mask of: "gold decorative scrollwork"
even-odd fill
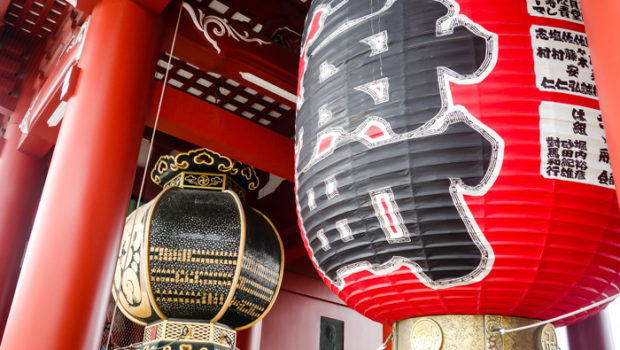
[[[129,216],[126,222],[121,244],[118,260],[115,271],[113,286],[113,294],[118,304],[125,314],[129,313],[134,321],[136,318],[140,323],[153,316],[153,311],[150,304],[146,290],[142,284],[144,283],[141,276],[143,267],[140,261],[140,256],[143,249],[144,232],[146,229],[148,214],[151,205],[146,204],[136,210],[133,214]]]
[[[236,161],[232,161],[230,158],[222,156],[222,161],[226,162],[218,165],[218,170],[224,172],[228,172],[232,174],[233,176],[236,172],[236,170],[234,167],[237,162]]]
[[[197,164],[213,165],[215,161],[214,157],[205,151],[202,151],[195,155],[193,158],[194,163]],[[201,159],[204,157],[206,160]]]
[[[216,152],[203,148],[173,155],[168,155],[160,157],[151,171],[151,179],[157,184],[166,188],[175,186],[180,187],[187,185],[196,186],[201,188],[218,189],[224,189],[224,183],[226,182],[223,177],[213,176],[217,174],[207,174],[210,172],[223,174],[228,176],[237,183],[242,190],[256,190],[259,186],[259,179],[254,168],[246,164],[231,159]],[[194,178],[188,174],[196,175]],[[207,177],[199,177],[204,174]]]

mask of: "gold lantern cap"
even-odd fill
[[[230,189],[237,193],[240,198],[244,198],[246,190],[256,190],[259,185],[259,179],[254,168],[251,166],[231,159],[218,153],[205,148],[201,148],[174,155],[165,155],[160,157],[151,171],[151,178],[154,183],[164,188],[175,187],[222,191],[226,189]]]

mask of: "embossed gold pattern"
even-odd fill
[[[557,343],[553,326],[548,324],[546,329],[542,327],[502,335],[498,331],[498,327],[509,329],[532,324],[538,322],[538,320],[515,317],[511,317],[495,315],[438,315],[407,319],[396,323],[396,333],[394,339],[394,350],[557,350]]]
[[[413,350],[438,350],[441,348],[443,337],[441,329],[437,323],[431,319],[426,318],[422,318],[415,323],[412,329],[410,338]]]
[[[172,187],[218,190],[222,191],[226,189],[227,185],[227,180],[229,181],[225,175],[195,172],[187,172],[183,171],[163,185],[164,189]]]
[[[555,329],[550,323],[539,329],[537,336],[537,350],[558,350],[558,346],[557,337]]]
[[[168,341],[174,342],[176,341],[209,343],[222,346],[234,348],[236,341],[236,331],[220,325],[208,323],[173,321],[168,320],[147,325],[145,329],[143,341],[145,345],[153,342]],[[153,333],[157,336],[150,337]]]
[[[153,182],[165,188],[171,187],[198,188],[221,190],[228,188],[244,196],[238,191],[246,189],[252,191],[257,189],[260,183],[255,170],[252,166],[233,160],[216,152],[203,148],[178,154],[174,156],[166,155],[160,157],[151,171],[151,178]]]

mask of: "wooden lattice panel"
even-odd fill
[[[292,108],[258,92],[234,80],[213,72],[205,72],[190,63],[185,62],[173,57],[170,66],[170,70],[167,84],[184,92],[222,108],[232,113],[250,120],[284,135],[291,138],[294,133],[295,110]],[[159,81],[163,81],[169,57],[166,53],[162,53],[156,68],[155,78]]]
[[[67,2],[59,0],[13,0],[8,7],[5,19],[7,25],[12,26],[28,34],[30,38],[47,38],[50,34],[54,33],[70,11],[72,7]]]

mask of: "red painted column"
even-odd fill
[[[607,310],[603,310],[597,314],[587,319],[567,327],[567,333],[570,350],[613,350],[614,348],[613,340],[611,336],[609,321],[607,315]]]
[[[100,340],[112,279],[113,270],[132,185],[152,82],[161,33],[161,24],[158,16],[129,0],[103,0],[94,9],[80,64],[82,70],[74,97],[70,99],[62,124],[46,181],[11,310],[0,349],[5,350],[38,348],[43,349],[96,349]]]
[[[585,27],[588,39],[600,106],[604,123],[612,169],[616,179],[620,173],[620,98],[620,82],[617,78],[620,73],[620,28],[617,24],[617,19],[620,14],[620,1],[614,0],[580,0],[582,9]],[[588,319],[567,327],[570,350],[587,350],[592,349],[611,350],[613,346],[605,309],[598,314]],[[617,195],[620,202],[620,192],[617,184]]]
[[[620,16],[620,0],[581,0],[581,4],[586,32],[587,33],[601,110],[603,118],[613,173],[620,174],[620,97],[620,82],[617,78],[620,74],[620,27],[617,23],[618,16]],[[616,192],[620,201],[620,191]]]
[[[383,340],[384,342],[389,338],[393,331],[393,326],[383,325]],[[393,339],[390,339],[386,346],[385,350],[392,350],[392,345]]]
[[[2,186],[0,193],[0,338],[1,341],[5,323],[8,316],[19,274],[20,266],[26,245],[29,238],[35,211],[43,183],[45,171],[43,161],[18,151],[17,147],[21,133],[16,123],[10,122],[5,135],[6,139],[0,155],[0,182]]]
[[[8,316],[20,271],[21,263],[30,234],[37,206],[41,193],[47,166],[44,160],[33,157],[18,150],[18,146],[21,135],[18,125],[26,114],[34,94],[33,86],[39,72],[38,65],[41,55],[37,53],[33,58],[29,73],[24,81],[20,96],[15,109],[7,123],[4,138],[0,137],[3,146],[0,150],[0,184],[4,184],[0,190],[0,343],[3,335],[5,323]]]

